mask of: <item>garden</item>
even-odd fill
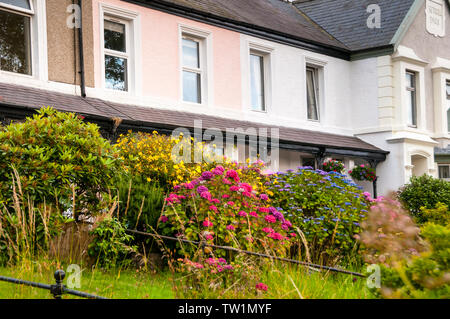
[[[62,113],[50,108],[44,108],[23,122],[0,127],[0,276],[47,283],[53,281],[54,270],[77,267],[79,277],[68,276],[65,285],[74,278],[81,278],[75,287],[82,291],[110,298],[125,299],[221,298],[302,299],[364,299],[385,298],[400,299],[421,298],[450,299],[450,183],[427,176],[415,177],[401,189],[387,197],[373,198],[354,182],[363,180],[375,181],[377,172],[368,166],[360,165],[349,171],[339,161],[329,160],[319,169],[308,167],[268,174],[262,160],[241,164],[210,154],[203,143],[191,140],[203,154],[203,162],[191,163],[175,160],[173,152],[186,139],[151,133],[128,133],[120,136],[115,144],[102,137],[97,126],[72,113]],[[51,298],[48,292],[0,281],[0,299]]]

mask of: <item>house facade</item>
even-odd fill
[[[359,183],[369,192],[376,186],[379,194],[385,194],[405,184],[411,176],[426,174],[441,176],[446,156],[437,156],[439,150],[445,150],[450,140],[448,120],[450,71],[450,5],[444,0],[364,1],[336,0],[287,1],[277,0],[147,0],[0,0],[0,120],[6,124],[32,114],[38,108],[49,105],[63,111],[75,112],[100,125],[103,134],[111,139],[128,130],[171,132],[180,126],[192,132],[216,132],[214,144],[220,144],[217,136],[233,130],[233,148],[225,148],[223,143],[215,151],[242,162],[260,152],[262,148],[252,149],[252,140],[267,150],[271,170],[280,171],[304,165],[320,167],[327,158],[341,159],[349,170],[355,165],[366,164],[377,169],[378,179],[375,186],[367,182]]]

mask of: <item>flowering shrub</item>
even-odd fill
[[[371,263],[384,263],[389,264],[393,262],[393,259],[404,259],[417,254],[422,248],[418,241],[419,229],[398,201],[387,198],[374,203],[370,210],[367,220],[362,223],[363,230],[359,238],[366,248],[365,255],[366,262]]]
[[[211,244],[231,246],[254,251],[274,250],[277,255],[285,255],[290,243],[292,225],[281,212],[268,204],[268,195],[258,193],[255,188],[243,178],[258,172],[251,169],[239,169],[240,173],[232,168],[227,170],[222,166],[218,166],[213,169],[202,173],[201,177],[190,182],[175,186],[174,191],[166,199],[167,204],[164,213],[160,219],[160,226],[164,235],[173,235],[191,240],[206,241]],[[225,256],[225,251],[218,251],[218,255]],[[188,249],[187,254],[192,255],[193,251]]]
[[[259,296],[264,297],[264,293],[268,289],[267,285],[258,282],[260,275],[260,267],[254,263],[254,261],[244,256],[238,256],[233,262],[229,263],[226,259],[213,257],[195,262],[187,258],[177,260],[176,267],[176,271],[181,274],[181,280],[177,290],[178,298],[212,299],[223,298],[249,298],[249,296]]]
[[[341,173],[343,172],[345,168],[344,164],[340,161],[339,161],[332,159],[328,161],[323,163],[323,171],[328,172],[334,172]]]
[[[175,138],[169,136],[159,135],[156,131],[151,134],[143,133],[130,133],[125,136],[121,135],[117,144],[130,173],[135,176],[139,176],[164,188],[170,188],[199,176],[202,171],[213,167],[213,164],[208,164],[202,161],[201,163],[189,163],[174,161],[172,157],[172,152],[176,146],[182,142],[182,136]],[[203,143],[197,143],[197,147],[202,153],[204,148]]]
[[[381,267],[381,295],[386,298],[441,298],[446,299],[450,298],[450,261],[449,257],[450,247],[450,224],[442,225],[428,223],[420,230],[414,223],[398,201],[390,199],[385,199],[372,207],[367,220],[363,224],[364,231],[361,235],[361,240],[366,248],[366,260],[371,263],[379,263]]]
[[[354,235],[360,233],[360,222],[365,218],[367,211],[367,202],[360,189],[350,180],[341,174],[333,172],[329,173],[321,170],[315,170],[310,167],[299,167],[296,171],[290,170],[285,173],[278,173],[271,176],[272,183],[268,189],[273,192],[273,205],[279,210],[285,213],[288,218],[304,232],[310,248],[313,252],[313,258],[317,260],[348,253],[355,245]]]
[[[358,166],[349,171],[350,176],[354,179],[360,181],[375,181],[376,179],[376,170],[366,165],[362,164]]]

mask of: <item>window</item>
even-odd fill
[[[316,162],[315,158],[303,157],[302,158],[302,166],[305,167],[311,167],[315,169],[316,167]]]
[[[199,39],[183,36],[182,39],[182,70],[183,92],[183,101],[188,102],[202,104],[202,72],[203,66],[201,60],[201,47],[202,43]]]
[[[129,57],[129,48],[127,36],[128,24],[126,22],[111,18],[105,18],[104,23],[104,37],[105,81],[105,87],[109,89],[124,91],[128,91],[128,79]]]
[[[408,115],[407,120],[408,120],[407,124],[410,126],[416,127],[417,125],[417,96],[416,77],[416,73],[408,71],[406,73],[406,77],[407,105],[407,109]]]
[[[319,121],[319,113],[318,96],[319,98],[318,89],[318,68],[307,67],[306,72],[307,96],[307,114],[308,120]]]
[[[31,19],[33,15],[33,8],[31,2],[27,0],[0,0],[0,19],[1,23],[0,32],[0,70],[17,73],[30,75],[32,74],[31,59],[31,44],[30,29]]]
[[[264,56],[254,53],[250,53],[250,74],[251,96],[251,104],[252,110],[259,111],[266,111],[265,90],[265,83],[264,60]]]
[[[439,168],[439,178],[442,179],[449,179],[450,177],[450,166],[448,165],[440,165]]]
[[[446,83],[446,90],[447,100],[450,100],[450,80],[447,80]]]

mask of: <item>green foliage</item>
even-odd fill
[[[430,209],[428,209],[424,207],[421,208],[421,217],[424,222],[430,222],[441,225],[446,225],[450,223],[450,214],[448,206],[442,203],[437,203],[437,204],[436,208]]]
[[[431,223],[427,223],[422,229],[421,235],[430,244],[430,249],[426,252],[409,260],[404,259],[392,266],[386,265],[382,265],[381,269],[382,279],[382,293],[384,297],[389,298],[450,299],[450,225],[443,226]]]
[[[356,243],[354,236],[360,232],[360,223],[365,217],[367,213],[367,202],[361,190],[351,181],[341,174],[334,172],[329,173],[319,170],[314,170],[309,167],[301,167],[296,171],[290,170],[285,173],[278,173],[272,176],[272,183],[269,188],[273,193],[273,206],[284,211],[287,218],[288,218],[305,233],[314,261],[325,260],[331,257],[349,255]]]
[[[84,123],[81,117],[71,113],[63,113],[50,108],[43,108],[35,115],[22,123],[14,123],[0,129],[0,202],[12,203],[13,167],[17,170],[23,193],[28,194],[35,203],[52,202],[57,198],[61,206],[66,210],[72,203],[72,193],[76,192],[76,211],[93,206],[99,202],[99,194],[106,191],[110,185],[111,177],[119,172],[121,168],[121,161],[115,148],[106,139],[102,138],[96,125]]]
[[[94,237],[93,242],[89,245],[88,254],[96,259],[97,265],[103,268],[112,268],[120,265],[125,266],[131,262],[127,258],[135,249],[135,247],[130,247],[126,245],[131,242],[133,238],[132,236],[127,234],[126,230],[122,224],[117,218],[108,217],[98,223],[98,225],[89,233]]]
[[[345,168],[344,164],[340,161],[333,159],[323,163],[323,171],[327,172],[331,172],[344,173],[342,172],[346,169]]]
[[[363,164],[353,168],[354,169],[349,171],[350,176],[355,180],[362,181],[370,181],[372,182],[376,180],[376,170]]]
[[[417,223],[421,224],[427,221],[423,214],[421,208],[432,209],[436,208],[438,203],[441,203],[450,208],[450,182],[434,178],[428,175],[424,175],[420,177],[412,177],[409,184],[400,189],[398,196],[407,209],[409,209],[415,218]]]
[[[118,185],[120,203],[119,207],[121,219],[125,222],[127,228],[131,228],[146,231],[150,231],[151,228],[156,229],[158,220],[161,214],[164,203],[165,194],[164,189],[153,182],[148,182],[146,179],[138,177],[128,177],[123,176],[118,182],[117,187]]]

